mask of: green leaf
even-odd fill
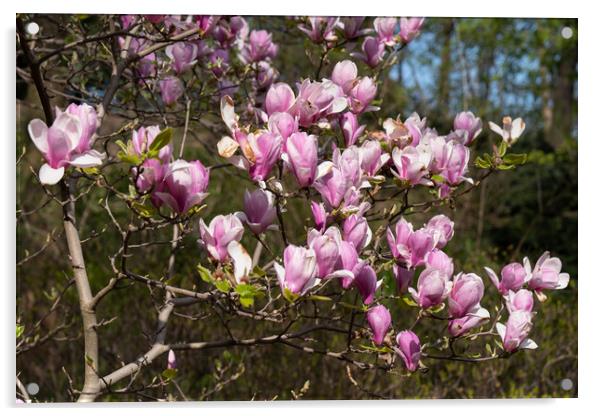
[[[402,297],[403,302],[412,307],[418,307],[418,305],[410,296],[406,295]]]
[[[123,152],[124,153],[128,153],[128,149],[125,143],[121,140],[117,140],[115,143],[118,145]]]
[[[153,213],[153,209],[143,204],[134,201],[133,203],[132,201],[132,205],[136,210],[140,216],[148,218],[152,217]]]
[[[164,147],[169,144],[172,138],[172,129],[168,127],[159,133],[152,142],[149,147],[149,151],[158,151]]]
[[[437,313],[441,311],[445,308],[445,303],[441,303],[441,304],[434,306],[428,309],[429,312],[433,313]]]
[[[487,169],[491,167],[491,163],[486,161],[482,158],[480,156],[476,158],[474,163],[476,167],[483,169]]]
[[[503,158],[503,160],[506,164],[513,165],[522,165],[526,163],[528,158],[527,154],[520,154],[508,153],[510,154],[506,154]]]
[[[285,288],[283,294],[284,298],[291,303],[293,303],[296,299],[300,298],[298,297],[300,296],[292,292],[287,288]]]
[[[215,280],[214,283],[216,288],[220,291],[224,293],[228,293],[230,291],[231,287],[229,281],[225,280]]]
[[[165,369],[161,374],[164,379],[168,380],[172,380],[177,374],[177,369],[173,368],[167,368],[169,369]]]
[[[262,277],[266,276],[266,272],[259,266],[257,265],[253,268],[252,273],[258,277]]]
[[[117,153],[117,155],[119,159],[123,162],[135,165],[139,165],[141,162],[140,158],[136,155],[126,154],[125,152],[121,151]]]
[[[201,278],[204,282],[211,283],[213,284],[214,280],[211,271],[199,264],[197,266],[197,270]]]
[[[240,299],[240,304],[244,307],[250,307],[254,305],[254,298],[251,294],[251,296],[244,295],[246,296],[240,296],[239,301]]]
[[[440,175],[432,175],[430,179],[437,183],[441,183],[445,181],[444,177]]]
[[[16,324],[16,338],[17,338],[21,337],[24,332],[25,328],[23,325]]]
[[[379,347],[364,345],[360,345],[360,348],[364,349],[368,351],[372,351],[382,353],[389,353],[393,352],[393,350],[387,347]]]
[[[508,148],[508,144],[504,141],[502,141],[498,149],[498,153],[500,157],[503,157],[505,155]]]

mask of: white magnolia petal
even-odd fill
[[[45,185],[53,185],[59,182],[62,178],[64,174],[65,168],[61,167],[56,169],[47,164],[45,164],[40,167],[39,176],[40,182]]]
[[[43,121],[39,119],[34,119],[29,122],[28,127],[28,132],[31,139],[40,152],[47,153],[48,149],[47,135],[48,129],[47,125]]]
[[[506,326],[503,324],[498,322],[497,324],[496,322],[496,329],[502,340],[504,340],[506,332]]]
[[[239,147],[239,144],[235,140],[228,136],[225,136],[217,143],[218,153],[220,156],[225,158],[229,158],[234,155],[234,154]]]
[[[519,346],[520,349],[534,349],[538,348],[538,346],[536,342],[529,338],[527,339],[525,339]]]
[[[102,164],[102,160],[105,155],[98,152],[99,151],[92,150],[78,155],[73,156],[69,162],[73,166],[83,168],[98,166]]]
[[[239,283],[248,276],[252,269],[252,260],[244,247],[237,241],[231,241],[227,247],[227,251],[231,258],[233,262],[234,268],[234,276],[238,284]]]

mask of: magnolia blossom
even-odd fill
[[[353,283],[358,290],[363,301],[367,305],[373,302],[376,290],[380,285],[381,281],[377,281],[376,271],[366,262],[360,260],[359,264],[354,267],[354,278]]]
[[[194,17],[201,32],[203,34],[211,32],[219,21],[222,16],[206,15],[196,15]]]
[[[476,311],[460,318],[453,319],[449,321],[448,328],[450,334],[454,337],[458,337],[466,333],[472,329],[481,326],[490,318],[490,314],[486,309],[481,308]]]
[[[395,264],[393,266],[393,275],[395,279],[398,291],[401,294],[408,292],[409,287],[411,283],[415,273],[415,269],[408,269],[402,266]]]
[[[527,337],[533,325],[532,320],[534,313],[522,310],[518,310],[510,313],[506,324],[498,323],[496,325],[496,329],[502,340],[504,351],[513,352],[519,349],[533,349],[537,348],[537,344],[532,340]]]
[[[271,227],[277,215],[276,208],[274,204],[274,197],[272,193],[259,189],[257,189],[252,192],[245,190],[243,206],[244,204],[244,212],[239,213],[238,215],[241,220],[248,225],[248,226],[254,234],[260,234]]]
[[[356,81],[348,93],[349,107],[352,112],[356,114],[359,114],[363,112],[376,110],[379,108],[370,106],[370,104],[375,97],[377,92],[377,87],[374,79],[366,76]]]
[[[238,241],[234,240],[234,241],[229,242],[226,248],[233,265],[234,277],[237,284],[248,281],[248,276],[251,272],[253,267],[253,263],[251,258],[245,249]]]
[[[339,122],[340,127],[343,133],[344,140],[347,147],[354,145],[358,139],[362,134],[366,126],[362,124],[360,127],[357,117],[354,113],[350,112],[346,112],[340,117]]]
[[[221,49],[217,49],[213,51],[209,57],[209,66],[213,74],[218,78],[222,77],[227,70],[229,66],[229,54],[227,50]]]
[[[160,207],[164,203],[156,194],[164,190],[164,179],[168,166],[164,164],[158,159],[151,158],[145,160],[142,164],[140,168],[136,167],[132,169],[132,175],[135,179],[136,188],[138,192],[145,193],[152,191],[151,196],[151,201],[156,207]]]
[[[392,17],[388,17],[386,18],[375,18],[373,23],[377,36],[378,41],[388,46],[394,46],[396,43],[395,35],[395,31],[397,24],[397,19]]]
[[[348,60],[344,60],[337,63],[334,67],[331,76],[331,81],[340,87],[341,87],[344,93],[348,94],[352,87],[358,75],[357,66],[352,61]]]
[[[175,352],[174,351],[170,349],[168,353],[167,362],[167,368],[170,369],[175,369],[177,368],[177,364]]]
[[[189,42],[176,42],[178,43],[171,44],[165,49],[166,55],[170,58],[172,67],[177,74],[181,74],[194,66],[197,62],[197,54],[198,50],[196,44]]]
[[[511,290],[508,293],[505,297],[506,301],[506,307],[510,313],[517,311],[521,311],[532,312],[533,306],[533,296],[532,292],[526,289],[520,289],[519,291],[515,292]]]
[[[311,207],[312,215],[314,219],[314,223],[319,231],[324,231],[327,223],[328,216],[323,203],[318,203],[314,201],[311,201]]]
[[[346,39],[354,39],[366,33],[369,29],[362,30],[361,27],[366,17],[361,17],[341,17],[339,22],[343,29],[343,34]]]
[[[298,132],[298,121],[289,114],[285,112],[275,112],[270,115],[268,119],[268,130],[274,134],[279,135],[285,140],[289,138],[292,134]]]
[[[343,221],[343,239],[353,244],[357,251],[360,252],[369,245],[372,237],[372,232],[366,219],[362,215],[356,214],[352,214]]]
[[[401,17],[400,20],[400,30],[399,34],[402,40],[406,43],[411,42],[419,33],[422,26],[424,22],[425,18],[421,18],[415,17],[411,18]]]
[[[346,241],[341,241],[339,245],[339,258],[335,267],[336,270],[350,272],[353,277],[349,276],[347,277],[343,276],[341,283],[342,287],[346,289],[350,287],[353,283],[356,275],[364,265],[364,263],[359,261],[359,257],[355,248],[352,244]]]
[[[366,314],[366,319],[371,329],[373,335],[372,339],[375,345],[381,345],[383,342],[387,332],[391,326],[391,317],[390,313],[386,307],[382,305],[378,305],[369,309]]]
[[[175,103],[182,96],[184,92],[184,86],[182,82],[179,78],[173,76],[169,76],[159,81],[159,86],[161,93],[161,98],[165,105],[171,105]]]
[[[402,150],[397,147],[393,149],[392,158],[395,169],[391,169],[392,174],[401,180],[413,185],[421,184],[425,185],[429,185],[431,182],[424,177],[428,172],[428,167],[431,160],[431,154],[427,152],[421,151],[414,147],[408,146]]]
[[[279,73],[269,61],[262,61],[257,64],[257,74],[256,78],[258,89],[266,89],[272,85],[279,77]]]
[[[470,156],[470,151],[467,147],[460,143],[454,143],[446,168],[442,174],[450,185],[456,185],[464,181],[472,181],[468,178],[464,176],[466,174]]]
[[[132,141],[131,139],[133,153],[140,156],[149,151],[150,146],[161,131],[160,126],[156,125],[155,126],[141,127],[137,130],[132,130]],[[161,148],[159,151],[158,157],[162,163],[168,163],[171,157],[173,146],[171,142],[169,144]]]
[[[252,30],[250,33],[248,42],[242,52],[242,56],[245,62],[258,62],[268,58],[274,58],[276,55],[278,50],[278,46],[272,42],[272,34],[271,34],[265,30]]]
[[[421,355],[421,345],[418,336],[413,332],[408,329],[397,334],[396,341],[399,348],[395,348],[396,353],[402,358],[407,369],[412,372],[416,371],[418,368],[419,362]]]
[[[313,186],[320,194],[326,204],[327,202],[329,209],[338,208],[341,204],[345,195],[348,190],[347,181],[341,170],[331,163],[329,162],[323,162],[319,167],[319,172]]]
[[[450,220],[447,216],[441,214],[433,217],[429,220],[424,229],[428,233],[432,236],[437,248],[441,249],[453,238],[454,232],[454,222]]]
[[[64,175],[65,167],[69,165],[81,168],[100,166],[105,155],[91,149],[90,137],[83,134],[84,130],[79,117],[68,112],[57,111],[57,117],[49,128],[41,119],[33,119],[28,125],[28,132],[30,137],[47,162],[40,168],[39,177],[41,184],[52,185],[58,183]]]
[[[360,53],[357,52],[350,54],[354,57],[361,60],[365,63],[372,68],[375,68],[383,61],[385,53],[385,44],[378,41],[379,40],[371,36],[367,36],[364,40],[362,44],[362,52]]]
[[[283,293],[286,289],[293,293],[303,295],[320,281],[316,279],[317,265],[316,255],[312,248],[309,249],[293,245],[288,245],[284,252],[283,256],[284,266],[274,262],[274,268],[276,272]]]
[[[311,185],[316,177],[317,171],[318,152],[317,145],[317,137],[313,135],[309,135],[303,131],[299,133],[294,133],[286,140],[284,148],[285,153],[282,155],[288,168],[292,171],[300,187],[307,187]]]
[[[347,106],[347,98],[344,96],[340,87],[331,81],[327,80],[320,82],[311,81],[306,79],[300,84],[297,97],[293,105],[288,111],[293,116],[298,117],[299,123],[302,127],[308,127],[325,117],[342,112]]]
[[[453,149],[454,143],[451,141],[446,140],[446,138],[442,136],[434,136],[427,134],[422,137],[418,146],[426,151],[431,153],[431,161],[429,165],[429,170],[431,173],[438,174],[442,172],[447,168]]]
[[[361,157],[361,165],[362,169],[367,176],[373,178],[377,177],[377,174],[383,166],[389,162],[391,156],[387,153],[383,153],[379,142],[374,140],[366,140],[359,149]],[[383,179],[382,175],[380,178]]]
[[[510,291],[516,291],[522,287],[530,278],[527,269],[530,270],[530,266],[526,257],[524,260],[524,265],[517,263],[511,263],[503,267],[501,273],[501,281],[495,272],[489,267],[484,268],[493,284],[498,290],[500,294],[505,295]]]
[[[408,290],[410,294],[419,306],[424,309],[441,304],[447,297],[452,289],[452,283],[444,273],[437,269],[430,269],[426,268],[419,276],[417,284],[417,291],[413,288],[409,288]]]
[[[321,43],[325,41],[329,42],[337,39],[334,30],[338,22],[338,18],[334,17],[308,17],[307,20],[309,24],[309,27],[303,25],[299,25],[298,28],[305,33],[315,43]]]
[[[241,222],[237,216],[233,214],[227,215],[219,215],[213,218],[208,227],[202,218],[199,222],[199,229],[201,238],[200,242],[207,250],[211,256],[216,260],[223,263],[228,259],[228,246],[231,241],[240,241],[244,232],[244,228]]]
[[[278,112],[287,112],[294,103],[295,101],[295,94],[288,84],[280,82],[281,83],[276,83],[271,86],[266,95],[265,104],[265,108],[268,115]]]
[[[248,171],[252,179],[256,181],[264,181],[268,176],[272,168],[281,156],[282,142],[282,137],[269,131],[258,131],[254,133],[246,134],[239,130],[236,130],[236,118],[227,115],[225,120],[229,120],[228,125],[235,128],[234,133],[235,140],[227,136],[221,139],[218,145],[218,151],[221,156],[226,157],[235,165],[240,168]],[[240,146],[244,157],[233,155]]]
[[[561,273],[562,264],[559,258],[555,257],[550,257],[550,253],[546,251],[540,257],[531,272],[529,263],[526,266],[527,272],[531,277],[529,281],[529,288],[535,290],[538,294],[545,289],[552,289],[557,290],[567,288],[570,278],[568,273]]]
[[[336,264],[339,258],[339,246],[341,241],[341,237],[339,229],[333,226],[327,229],[323,234],[312,228],[308,233],[307,244],[315,253],[317,265],[317,277],[321,278],[325,278],[332,274],[335,269]]]
[[[79,139],[79,142],[75,150],[76,153],[84,153],[90,149],[94,141],[99,122],[97,114],[93,107],[85,103],[78,105],[72,102],[65,110],[65,112],[74,115],[79,119],[81,128],[81,135]],[[57,117],[60,113],[60,109],[56,108]]]
[[[458,113],[454,120],[454,126],[455,132],[462,140],[462,144],[468,146],[475,140],[482,130],[482,123],[481,119],[475,116],[471,111]]]
[[[435,247],[435,241],[431,235],[423,230],[414,231],[411,223],[402,218],[397,222],[394,235],[390,228],[387,229],[387,240],[393,256],[397,261],[403,263],[409,268],[413,268],[424,264],[427,256]]]
[[[157,192],[154,194],[174,211],[181,214],[185,213],[192,207],[201,203],[208,194],[206,192],[209,180],[209,170],[199,161],[188,162],[180,159],[171,163],[166,171],[164,179],[164,186],[161,192]]]
[[[426,262],[426,268],[432,268],[437,269],[441,271],[450,278],[453,274],[454,268],[453,260],[446,254],[442,251],[438,249],[435,249],[427,255]]]
[[[475,314],[480,308],[480,302],[484,294],[484,285],[481,278],[477,275],[473,273],[459,273],[454,278],[452,288],[448,298],[448,302],[450,315],[454,318],[460,318],[470,314]]]
[[[526,126],[522,118],[518,118],[513,120],[511,117],[507,116],[503,118],[502,128],[493,122],[489,122],[489,125],[492,131],[501,136],[503,141],[507,143],[509,146],[515,143],[522,134]]]

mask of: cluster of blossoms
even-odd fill
[[[186,75],[194,72],[195,68],[205,71],[218,82],[218,91],[233,93],[236,89],[236,79],[230,72],[231,60],[234,56],[242,63],[253,68],[255,75],[253,87],[259,90],[268,88],[278,76],[271,62],[278,52],[278,47],[272,40],[272,35],[264,30],[250,30],[246,20],[239,16],[211,16],[147,15],[143,16],[123,15],[121,19],[122,29],[129,29],[138,24],[151,23],[154,28],[164,29],[174,36],[190,30],[197,30],[199,34],[166,46],[165,54],[150,53],[143,56],[136,64],[135,73],[142,83],[153,83],[159,77],[156,84],[160,92],[163,103],[169,106],[174,105],[182,96],[187,88],[185,84],[186,80],[193,77]],[[123,37],[119,39],[121,48],[132,54],[137,54],[142,52],[152,44],[149,40],[133,37],[127,39]]]
[[[362,28],[366,17],[348,17],[344,18],[332,17],[308,17],[298,28],[305,33],[312,42],[319,44],[325,43],[327,47],[332,48],[339,42],[357,44],[361,50],[351,53],[352,56],[362,61],[372,68],[378,67],[384,60],[387,53],[410,42],[419,34],[425,18],[396,18],[390,17],[373,19],[373,27]],[[364,39],[359,46],[360,39]]]
[[[161,132],[159,126],[151,126],[149,127],[142,127],[132,132],[132,138],[128,145],[128,154],[132,154],[145,159],[140,166],[132,168],[132,175],[138,192],[144,194],[150,194],[152,203],[159,209],[165,203],[174,213],[183,214],[187,212],[193,207],[200,204],[208,194],[206,192],[209,181],[209,170],[199,161],[186,161],[182,159],[173,160],[171,142],[160,149],[157,157],[151,157],[145,158],[151,148],[152,144]]]
[[[101,165],[105,155],[92,149],[98,126],[98,117],[94,108],[86,104],[71,104],[63,111],[56,107],[54,123],[49,127],[41,119],[33,119],[28,125],[28,132],[34,144],[42,154],[47,162],[40,168],[39,177],[41,183],[47,185],[57,184],[65,174],[65,167],[70,166],[81,168],[95,167]]]

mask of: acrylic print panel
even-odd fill
[[[17,16],[17,294],[16,401],[34,402],[263,400],[577,397],[577,91],[577,20],[531,19],[264,16],[21,14]]]

